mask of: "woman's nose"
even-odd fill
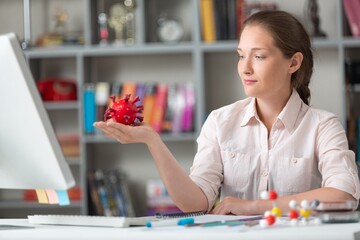
[[[247,59],[243,59],[239,61],[239,69],[242,74],[246,74],[248,75],[253,73],[253,69],[252,67],[251,60]]]

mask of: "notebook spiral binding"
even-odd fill
[[[169,218],[175,218],[192,217],[199,216],[207,214],[207,212],[205,211],[194,211],[192,212],[183,212],[169,213],[165,214],[159,213],[160,212],[155,213],[155,217],[158,218],[166,219]]]

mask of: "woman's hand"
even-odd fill
[[[148,144],[157,134],[150,126],[144,125],[133,127],[135,126],[130,126],[115,122],[111,119],[105,122],[100,121],[94,123],[94,126],[99,129],[107,136],[115,139],[123,144],[134,143],[143,143]]]
[[[247,200],[243,200],[239,198],[230,197],[226,197],[209,213],[213,214],[224,215],[250,215],[257,214],[255,208],[255,201]]]

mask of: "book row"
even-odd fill
[[[179,209],[171,198],[164,185],[161,179],[151,179],[153,180],[148,180],[146,187],[147,194],[147,215],[156,215],[157,213],[166,214],[170,214],[176,212],[180,212],[180,209]]]
[[[88,185],[91,204],[89,204],[90,208],[90,215],[109,216],[116,216],[135,217],[135,214],[129,190],[126,177],[124,174],[117,170],[108,170],[99,169],[92,171],[88,172]]]
[[[200,8],[201,26],[202,38],[204,42],[212,42],[220,40],[236,40],[238,37],[244,20],[253,13],[257,11],[264,10],[272,10],[277,9],[277,5],[271,2],[267,3],[248,3],[244,0],[200,0]]]
[[[158,132],[165,132],[174,133],[189,132],[193,131],[194,119],[195,97],[194,88],[192,83],[148,83],[126,82],[119,82],[111,84],[107,82],[99,82],[95,83],[89,83],[85,85],[83,93],[84,107],[84,133],[91,134],[95,133],[95,129],[92,124],[96,121],[103,121],[105,111],[112,103],[109,96],[116,96],[116,98],[123,98],[126,94],[130,94],[130,101],[137,96],[141,99],[135,105],[143,105],[144,109],[141,114],[144,118],[144,123],[151,126]]]
[[[89,209],[90,215],[109,216],[119,216],[134,217],[135,213],[131,195],[129,190],[130,188],[125,174],[118,170],[111,170],[98,169],[88,172],[88,183],[90,200]],[[152,216],[159,212],[162,214],[171,213],[180,211],[170,197],[164,185],[160,179],[150,179],[146,185],[146,201],[147,215]]]

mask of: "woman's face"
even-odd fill
[[[266,99],[273,99],[279,97],[288,97],[291,91],[291,77],[290,68],[292,63],[292,59],[286,59],[280,50],[275,46],[274,41],[270,33],[262,27],[258,25],[250,25],[245,27],[241,35],[238,47],[239,60],[238,63],[238,72],[244,87],[245,93],[249,96]]]

